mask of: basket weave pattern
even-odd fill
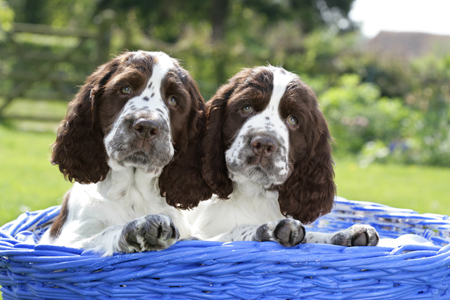
[[[411,210],[397,209],[373,203],[352,201],[337,197],[334,210],[311,225],[307,230],[330,232],[346,228],[356,223],[365,223],[374,226],[382,237],[395,237],[407,233],[418,234],[433,242],[435,246],[417,245],[406,245],[398,248],[386,247],[348,247],[314,244],[305,244],[290,248],[283,247],[274,242],[237,242],[229,243],[194,241],[182,241],[163,251],[119,255],[103,258],[88,251],[56,246],[36,245],[37,240],[51,221],[59,212],[59,207],[23,214],[16,220],[0,227],[0,282],[4,299],[236,299],[450,299],[450,221],[447,216],[431,214],[419,214]]]

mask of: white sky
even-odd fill
[[[351,19],[361,24],[361,28],[364,35],[368,37],[373,37],[381,30],[391,31],[414,32],[422,32],[446,35],[450,35],[450,0],[355,0],[350,15]]]

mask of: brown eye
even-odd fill
[[[174,97],[170,97],[168,102],[170,106],[171,105],[173,107],[174,107],[178,106],[178,102],[176,98]]]
[[[121,88],[121,93],[124,94],[130,94],[132,93],[132,89],[131,86],[128,85]]]
[[[242,107],[242,109],[241,109],[244,114],[249,114],[253,111],[253,107],[250,105],[244,105],[246,106]]]
[[[289,117],[288,115],[287,122],[290,126],[295,127],[298,125],[298,119],[294,116],[290,115]]]

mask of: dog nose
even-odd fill
[[[157,122],[141,118],[141,119],[136,120],[133,124],[133,128],[135,133],[138,137],[143,139],[147,138],[148,140],[152,140],[157,137],[160,131],[160,128],[158,123]]]
[[[253,147],[253,151],[255,154],[260,155],[264,157],[269,157],[276,151],[277,147],[277,143],[272,138],[262,137],[253,137],[251,141],[251,146]]]

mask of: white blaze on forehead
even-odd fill
[[[282,137],[286,140],[288,139],[288,131],[286,127],[285,121],[281,119],[279,109],[281,100],[283,96],[286,91],[288,85],[294,78],[293,74],[288,72],[281,68],[270,66],[266,68],[273,74],[273,88],[271,96],[268,104],[266,108],[258,114],[252,117],[245,123],[244,128],[250,125],[254,128],[265,128],[262,130],[266,131],[268,127],[272,127],[271,130],[275,130],[280,133]]]
[[[157,62],[153,67],[152,75],[147,85],[147,88],[152,82],[152,87],[154,86],[155,95],[159,94],[161,98],[160,92],[161,84],[163,79],[170,69],[174,68],[175,66],[172,59],[167,54],[160,52],[149,52],[152,56],[156,57]],[[151,88],[146,90],[153,90]]]
[[[159,108],[163,113],[162,117],[163,117],[167,123],[169,120],[169,116],[167,108],[161,94],[161,87],[162,81],[168,72],[175,67],[173,60],[167,54],[160,52],[138,52],[138,55],[142,55],[146,54],[155,58],[155,65],[154,63],[151,76],[146,84],[144,91],[140,95],[130,99],[125,107],[124,113],[128,113],[128,108],[134,106],[136,110],[145,110],[151,112]]]
[[[265,110],[266,111],[271,112],[278,113],[279,109],[280,102],[286,90],[287,86],[293,79],[292,74],[288,72],[283,69],[277,67],[269,66],[268,69],[272,72],[273,76],[273,89],[271,97],[269,104]]]

